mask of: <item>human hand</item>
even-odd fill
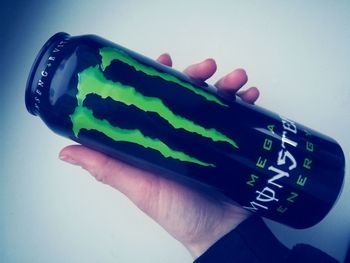
[[[162,226],[168,232],[185,246],[195,258],[201,255],[212,245],[223,236],[232,230],[249,216],[249,212],[238,206],[193,188],[157,174],[142,170],[80,145],[71,145],[60,151],[60,159],[80,166],[87,170],[99,181],[113,187],[123,193],[138,207]],[[256,88],[250,88],[243,92],[237,92],[247,81],[245,70],[238,69],[223,77],[215,84],[219,94],[237,93],[245,102],[253,103],[260,94]],[[216,72],[216,62],[212,59],[208,59],[200,63],[189,66],[184,72],[193,79],[204,81],[211,77]],[[157,59],[161,63],[168,66],[172,66],[171,56],[164,54]]]

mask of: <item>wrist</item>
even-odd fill
[[[184,244],[187,249],[194,259],[196,259],[200,256],[224,236],[236,228],[240,224],[248,218],[250,217],[251,213],[242,208],[234,206],[229,209],[226,213],[231,214],[230,216],[225,216],[222,221],[218,222],[213,226],[208,227],[208,231],[200,237],[193,241],[186,244]]]

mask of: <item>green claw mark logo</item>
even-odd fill
[[[103,71],[110,65],[113,60],[118,60],[132,67],[137,71],[140,71],[150,76],[158,77],[164,80],[175,83],[181,86],[190,90],[198,95],[203,97],[210,101],[212,101],[226,107],[229,106],[222,102],[217,98],[213,95],[203,90],[199,89],[195,87],[189,83],[181,80],[172,75],[166,74],[168,73],[161,72],[151,67],[148,67],[144,65],[139,63],[134,59],[129,56],[125,53],[119,50],[113,49],[115,48],[106,47],[100,49],[100,54],[102,57],[102,62],[101,67]]]
[[[136,129],[132,130],[119,128],[112,125],[105,119],[101,120],[94,117],[91,110],[83,106],[83,102],[88,94],[95,94],[104,99],[109,98],[129,106],[132,105],[145,112],[152,112],[156,113],[176,129],[183,129],[210,139],[214,141],[223,141],[228,143],[234,147],[238,148],[237,144],[231,139],[214,129],[207,129],[181,116],[175,114],[164,104],[160,98],[145,96],[139,92],[133,87],[106,79],[98,64],[97,66],[87,68],[78,74],[78,92],[76,96],[77,100],[77,106],[74,112],[70,117],[73,125],[73,132],[77,138],[81,129],[92,130],[97,130],[113,140],[134,143],[142,146],[146,148],[150,148],[159,152],[165,157],[195,163],[199,165],[216,167],[215,165],[203,162],[182,152],[172,149],[159,139],[153,139],[142,134],[142,132]],[[110,65],[113,60],[119,60],[151,76],[159,77],[169,81],[175,82],[183,86],[182,82],[173,76],[157,71],[152,68],[144,66],[124,53],[112,48],[103,48],[99,50],[102,57],[101,67],[103,71]],[[198,96],[205,94],[207,99],[212,95],[200,90],[193,88]]]
[[[152,139],[143,135],[139,130],[133,130],[123,129],[113,126],[106,120],[96,119],[93,115],[92,111],[84,107],[77,107],[74,113],[71,117],[71,119],[74,124],[73,130],[77,138],[80,129],[95,130],[100,131],[108,137],[116,141],[122,141],[134,143],[138,144],[146,148],[150,148],[158,151],[165,157],[169,157],[180,160],[199,164],[205,166],[215,166],[215,165],[203,162],[195,158],[189,156],[184,153],[170,149],[166,144],[157,139]]]

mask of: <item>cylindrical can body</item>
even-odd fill
[[[338,197],[343,182],[345,161],[341,148],[334,140],[295,122],[254,105],[247,104],[238,99],[229,101],[217,95],[213,87],[193,80],[181,73],[97,36],[91,35],[72,37],[64,33],[58,33],[47,42],[40,52],[32,68],[27,85],[26,96],[27,109],[33,114],[40,116],[53,131],[87,146],[139,167],[181,178],[186,178],[214,188],[252,212],[296,228],[309,227],[320,221],[329,211]]]

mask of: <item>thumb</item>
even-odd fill
[[[155,187],[158,183],[158,176],[146,171],[134,167],[96,151],[80,145],[73,145],[63,148],[59,155],[60,159],[69,163],[80,166],[85,169],[100,182],[109,185],[123,193],[141,209],[145,211],[150,202],[150,194],[152,189],[155,190]]]

